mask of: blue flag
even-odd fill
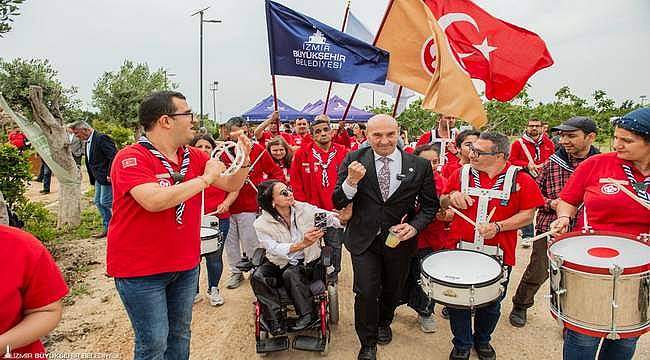
[[[370,45],[362,41],[272,1],[266,0],[267,25],[269,44],[271,74],[276,75],[286,75],[321,80],[355,84],[362,83],[368,83],[385,84],[389,59],[389,55],[387,51]]]

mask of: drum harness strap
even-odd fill
[[[517,173],[521,168],[517,166],[510,166],[504,174],[499,175],[494,185],[491,189],[485,189],[481,187],[479,173],[468,164],[461,167],[461,192],[467,195],[478,197],[477,216],[475,223],[478,225],[486,222],[488,215],[488,205],[490,200],[495,198],[501,200],[500,205],[505,207],[509,200],[510,194],[516,190],[516,182],[514,181]],[[500,255],[500,250],[498,246],[492,246],[484,245],[484,239],[479,233],[478,228],[475,228],[474,235],[474,242],[472,243],[461,241],[459,244],[460,249],[466,247],[491,255]],[[469,186],[470,172],[473,179],[474,187]]]

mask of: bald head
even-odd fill
[[[368,142],[375,152],[381,156],[387,156],[393,153],[397,145],[399,134],[399,127],[395,119],[388,115],[382,114],[378,114],[369,119],[367,126],[367,134]]]

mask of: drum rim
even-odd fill
[[[562,323],[564,327],[579,333],[595,337],[605,337],[613,331],[611,331],[589,328],[580,324],[579,321],[571,319],[558,312],[556,308],[552,304],[549,307],[549,311],[554,319],[559,319]],[[650,321],[638,328],[632,329],[625,329],[623,330],[617,329],[616,332],[621,338],[628,338],[640,336],[650,331]]]
[[[205,237],[203,236],[200,237],[201,241],[206,241],[213,240],[220,237],[221,235],[219,230],[212,227],[206,226],[201,226],[201,228],[203,228],[210,229],[215,231],[215,234],[206,236]]]
[[[549,261],[553,261],[553,254],[551,251],[551,247],[556,243],[572,237],[585,236],[614,236],[637,242],[646,246],[650,246],[636,237],[630,234],[608,231],[591,230],[590,232],[578,231],[565,233],[557,236],[547,244],[547,256]],[[592,266],[574,263],[563,258],[561,267],[588,273],[595,274],[611,275],[610,268]],[[650,271],[650,263],[643,265],[623,268],[622,275],[638,275]]]
[[[486,287],[495,283],[499,282],[503,277],[504,270],[502,265],[496,258],[492,256],[475,250],[467,249],[442,249],[429,254],[420,260],[420,272],[422,276],[431,281],[440,285],[446,286],[459,289],[468,289],[473,287],[477,288],[481,288]],[[424,271],[422,265],[425,260],[431,256],[441,252],[446,252],[448,251],[459,251],[472,252],[489,257],[500,265],[499,267],[500,269],[499,274],[493,279],[479,283],[467,284],[460,284],[450,283],[443,280],[439,280],[432,277]]]

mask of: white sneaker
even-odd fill
[[[216,287],[211,287],[211,289],[208,295],[208,298],[210,302],[210,305],[214,306],[223,305],[225,301],[224,302],[224,298],[220,295],[219,289]]]
[[[437,327],[434,315],[433,314],[429,316],[424,316],[418,315],[418,324],[420,325],[420,329],[425,333],[431,333],[435,332]]]
[[[193,303],[195,304],[203,300],[202,299],[202,298],[200,294],[198,293],[197,292],[194,298]]]

